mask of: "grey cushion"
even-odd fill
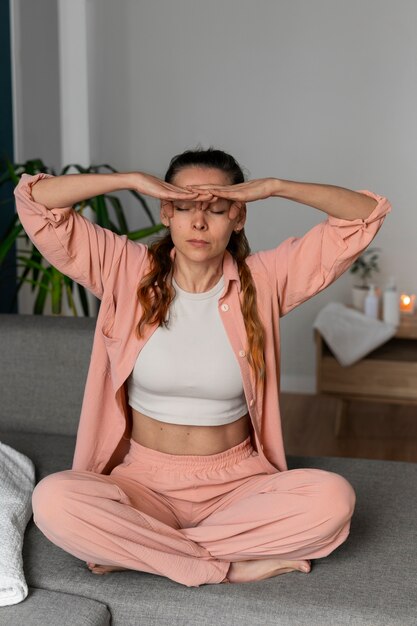
[[[105,605],[97,601],[82,597],[75,597],[69,594],[29,588],[29,594],[24,601],[16,605],[0,608],[0,626],[110,626],[110,613]]]
[[[0,360],[1,399],[0,408],[0,430],[39,432],[72,435],[76,434],[92,344],[95,320],[91,318],[73,318],[24,315],[0,315],[0,333],[2,354],[8,357]]]
[[[312,574],[306,575],[294,573],[255,583],[236,585],[208,585],[197,588],[188,588],[164,578],[140,572],[119,572],[100,577],[91,574],[84,563],[51,544],[31,523],[26,534],[24,548],[25,573],[30,586],[77,594],[107,604],[112,616],[112,626],[140,625],[165,626],[326,626],[417,626],[417,538],[415,521],[417,516],[417,464],[334,458],[289,458],[290,467],[315,467],[337,472],[349,480],[357,492],[357,506],[348,541],[328,557],[314,562]],[[39,475],[69,468],[75,440],[68,437],[0,433],[0,439],[31,457],[39,469]]]

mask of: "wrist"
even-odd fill
[[[115,176],[117,176],[117,183],[120,190],[129,189],[136,189],[138,185],[138,180],[139,172],[124,172],[116,173]]]
[[[272,178],[270,179],[271,185],[271,196],[277,197],[282,195],[284,187],[284,181],[280,179],[276,178]]]

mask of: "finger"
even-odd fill
[[[174,207],[171,201],[166,201],[161,203],[161,206],[163,214],[168,218],[172,218],[174,214]]]
[[[194,190],[197,195],[195,199],[197,201],[203,202],[204,201],[210,201],[210,203],[213,199],[213,194],[210,192],[206,190]]]
[[[211,188],[210,188],[207,186],[188,185],[184,188],[194,193],[196,192],[201,193],[211,193]]]
[[[187,188],[200,190],[209,191],[225,190],[234,188],[234,186],[227,185],[227,186],[222,185],[206,184],[202,184],[200,185],[191,185],[187,186]]]
[[[213,197],[209,200],[204,202],[202,202],[202,210],[206,210],[210,208],[212,204],[216,202],[217,201],[217,197]]]
[[[160,199],[175,200],[193,199],[198,196],[199,192],[196,190],[179,187],[166,183],[161,186],[160,193]]]
[[[237,218],[241,212],[243,208],[243,204],[240,202],[234,202],[231,206],[229,210],[229,214],[228,215],[230,220],[233,220]]]
[[[187,188],[206,189],[220,190],[224,191],[229,190],[234,190],[239,191],[247,188],[251,186],[253,181],[247,182],[229,185],[222,185],[206,183],[206,184],[192,185],[188,185]]]
[[[209,191],[217,197],[233,200],[243,200],[245,197],[243,193],[238,191],[233,187],[211,187],[204,190]],[[197,185],[193,187],[197,190]]]
[[[174,193],[172,191],[162,192],[160,198],[166,200],[170,201],[177,200],[194,200],[198,198],[199,194],[198,192],[183,191],[179,191]]]
[[[167,190],[172,191],[176,193],[187,193],[185,194],[191,193],[189,192],[194,193],[194,190],[190,190],[188,186],[184,187],[180,187],[172,184],[164,182],[163,185]]]

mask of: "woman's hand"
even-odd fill
[[[70,174],[41,179],[32,186],[32,196],[35,201],[42,204],[48,208],[64,208],[98,195],[129,189],[170,202],[176,200],[211,201],[213,196],[209,190],[192,190],[179,187],[166,182],[154,176],[140,172],[133,172],[121,173],[117,172],[109,174]]]
[[[254,180],[239,184],[225,186],[204,184],[205,185],[195,185],[187,187],[189,190],[207,191],[213,194],[213,196],[220,197],[235,201],[243,202],[249,202],[264,199],[276,195],[277,186],[279,181],[275,178],[265,178]]]
[[[135,185],[134,189],[140,193],[148,195],[162,200],[162,205],[165,215],[169,218],[173,217],[174,211],[174,201],[191,202],[202,202],[205,209],[211,202],[216,201],[212,194],[209,190],[184,188],[166,182],[154,176],[140,172],[134,174]]]
[[[172,201],[176,200],[187,201],[211,201],[214,195],[208,190],[195,190],[183,188],[164,181],[152,175],[140,172],[136,172],[132,174],[133,188],[140,193],[163,200]]]
[[[187,187],[191,190],[208,191],[218,198],[226,198],[234,202],[230,211],[235,210],[234,217],[238,214],[236,206],[239,202],[243,203],[273,197],[285,198],[320,210],[336,218],[348,220],[361,219],[367,219],[377,205],[377,200],[366,192],[358,192],[336,186],[292,181],[275,178],[263,178],[231,186],[199,185]]]
[[[210,192],[214,198],[223,198],[231,201],[228,215],[230,220],[236,219],[240,214],[246,203],[267,198],[275,194],[277,186],[278,180],[273,178],[266,178],[262,179],[257,179],[243,183],[223,186],[206,184],[202,185],[195,185],[186,187],[191,190],[196,190],[201,193],[206,192]]]

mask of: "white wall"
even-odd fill
[[[91,157],[94,162],[108,162],[120,169],[142,169],[162,176],[172,155],[197,144],[218,146],[234,154],[253,178],[271,175],[290,179],[331,183],[357,189],[368,188],[389,197],[395,207],[374,243],[382,248],[380,284],[391,274],[396,275],[401,289],[417,293],[415,232],[417,225],[415,187],[417,128],[416,36],[417,4],[412,0],[268,0],[257,2],[249,0],[154,0],[150,2],[134,0],[87,0],[89,41],[88,58]],[[332,299],[349,302],[351,279],[349,274],[282,320],[283,362],[283,389],[312,390],[314,383],[314,347],[311,326],[317,311]],[[325,217],[318,211],[285,201],[269,200],[250,207],[246,231],[254,250],[273,247],[288,236],[300,235]]]

